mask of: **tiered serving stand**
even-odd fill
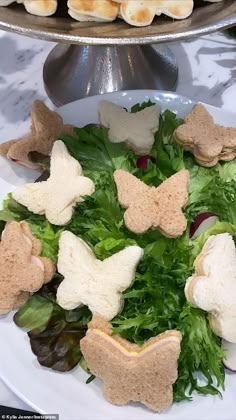
[[[66,1],[59,0],[59,9],[56,15],[51,17],[38,17],[28,14],[22,5],[18,5],[0,8],[0,29],[45,40],[58,42],[47,58],[44,65],[43,74],[46,91],[51,100],[58,106],[65,104],[86,96],[121,90],[138,89],[157,89],[174,90],[177,82],[178,72],[176,60],[173,54],[164,43],[172,41],[176,41],[206,34],[231,27],[236,24],[236,0],[226,0],[216,3],[208,3],[196,0],[196,8],[188,19],[175,21],[164,16],[156,17],[152,25],[140,28],[130,26],[118,18],[114,23],[80,22],[75,21],[67,14]]]

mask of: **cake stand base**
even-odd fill
[[[178,76],[178,70],[176,60],[174,55],[169,48],[163,45],[149,46],[151,45],[135,46],[82,46],[58,44],[50,53],[45,62],[43,73],[45,88],[49,97],[55,105],[60,106],[84,97],[89,96],[122,90],[145,89],[175,90]]]

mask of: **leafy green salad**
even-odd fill
[[[0,232],[4,229],[5,223],[10,220],[26,220],[30,225],[33,234],[41,241],[43,248],[42,255],[57,261],[59,236],[64,229],[81,237],[93,250],[97,258],[102,260],[130,245],[138,245],[144,249],[144,256],[137,268],[135,280],[132,286],[123,293],[124,305],[121,313],[112,320],[113,330],[125,338],[140,345],[151,337],[170,329],[180,330],[183,336],[178,367],[178,378],[174,386],[174,401],[191,399],[192,392],[196,391],[201,394],[219,394],[224,388],[224,379],[223,354],[220,339],[210,330],[207,313],[190,305],[186,300],[184,290],[186,279],[192,274],[194,260],[210,235],[227,232],[236,237],[236,161],[219,164],[212,168],[205,168],[197,165],[193,156],[175,143],[173,134],[175,130],[183,121],[167,110],[160,116],[160,125],[150,156],[143,165],[136,164],[139,158],[123,144],[114,144],[109,141],[107,129],[91,124],[82,128],[75,128],[74,137],[66,136],[61,137],[71,155],[81,163],[84,174],[93,180],[97,190],[76,207],[70,223],[62,227],[51,225],[44,216],[35,215],[13,200],[10,193],[4,204],[4,208],[0,213]],[[84,337],[92,313],[84,306],[67,312],[56,304],[56,290],[63,278],[57,272],[52,281],[33,294],[26,304],[14,315],[14,322],[20,327],[27,329],[32,349],[41,365],[63,372],[68,371],[79,365],[86,368],[80,349],[80,339]],[[184,234],[176,239],[166,238],[158,230],[151,230],[141,235],[134,234],[125,227],[123,216],[124,211],[119,204],[113,174],[116,169],[125,169],[149,185],[157,186],[170,176],[186,167],[190,173],[190,183],[188,204],[184,211],[189,224]],[[190,238],[190,227],[196,216],[203,212],[212,212],[218,215],[218,222],[194,239]],[[133,107],[131,112],[136,112],[152,104],[150,101]]]

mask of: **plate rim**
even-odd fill
[[[80,35],[79,33],[85,26],[84,22],[77,22],[73,19],[70,28],[77,27],[77,33],[73,35],[73,30],[70,32],[61,32],[56,29],[50,28],[50,24],[48,30],[42,30],[37,22],[40,22],[40,19],[58,19],[55,17],[41,18],[33,15],[32,20],[37,21],[35,25],[26,24],[23,26],[15,22],[13,18],[15,9],[8,9],[5,14],[8,18],[0,18],[0,29],[31,37],[49,41],[81,45],[105,45],[109,46],[116,45],[142,45],[154,43],[160,43],[181,40],[195,36],[201,36],[231,27],[236,24],[236,5],[233,0],[223,0],[228,2],[229,6],[223,7],[220,2],[212,3],[202,6],[205,8],[211,8],[212,14],[222,7],[222,11],[229,8],[229,13],[223,18],[218,18],[214,22],[214,18],[210,23],[194,27],[192,23],[194,12],[188,18],[180,20],[174,20],[174,24],[178,23],[179,29],[173,29],[173,32],[153,33],[151,34],[143,33],[153,26],[151,25],[139,28],[125,24],[125,27],[129,29],[130,35],[109,36],[109,25],[117,25],[113,22],[107,24],[107,33],[102,36],[96,35],[92,36]],[[138,34],[132,35],[137,30]],[[19,15],[25,15],[20,11]],[[105,24],[100,24],[100,27]],[[87,30],[90,30],[88,25]]]

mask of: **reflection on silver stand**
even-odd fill
[[[144,27],[133,27],[118,19],[112,23],[90,22],[77,22],[71,19],[63,8],[55,16],[46,18],[28,14],[21,5],[7,8],[1,6],[0,17],[0,28],[9,31],[59,43],[48,56],[44,68],[44,80],[46,91],[53,102],[57,105],[62,105],[86,96],[121,90],[138,89],[157,89],[174,90],[176,85],[178,72],[175,58],[170,50],[163,43],[180,40],[203,35],[225,29],[236,24],[236,0],[230,0],[210,2],[196,1],[194,11],[187,19],[173,20],[161,16],[155,19],[151,25]]]
[[[169,48],[163,45],[158,45],[153,47],[149,45],[139,46],[82,46],[58,44],[50,53],[45,63],[43,72],[45,87],[48,95],[54,104],[58,106],[68,103],[83,97],[122,90],[137,89],[155,89],[174,90],[176,86],[178,74],[177,64],[175,57]]]

